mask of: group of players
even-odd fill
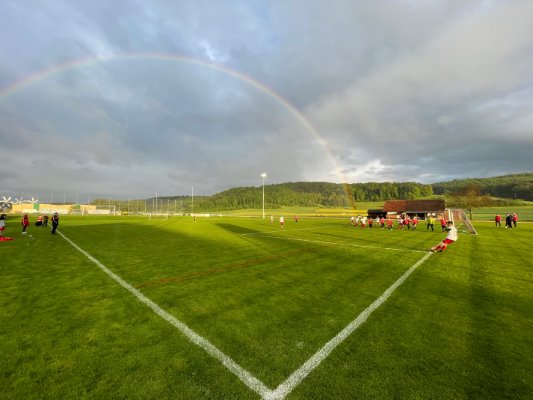
[[[24,214],[21,219],[22,234],[24,235],[27,234],[27,230],[30,225],[30,222],[28,214]],[[0,235],[5,241],[12,238],[6,238],[3,234],[6,228],[6,214],[0,214]],[[36,222],[35,221],[35,226],[42,227],[47,227],[48,225],[49,217],[46,215],[39,215]],[[56,211],[53,215],[51,219],[52,226],[51,233],[55,234],[59,224],[59,215]]]
[[[350,223],[355,227],[360,227],[361,229],[372,228],[379,225],[380,229],[394,230],[394,221],[396,221],[397,229],[416,230],[420,220],[418,216],[411,217],[406,214],[404,214],[393,220],[389,215],[386,219],[384,216],[373,218],[359,215],[356,217],[352,215]],[[426,230],[434,231],[435,220],[436,220],[435,216],[428,214],[426,220]],[[442,216],[438,218],[442,231],[446,231],[447,222]]]
[[[352,216],[350,222],[354,227],[359,227],[362,229],[369,228],[373,228],[374,225],[378,226],[382,229],[393,230],[394,221],[389,215],[386,219],[384,216],[374,218],[363,216]],[[445,250],[449,244],[450,244],[458,240],[458,235],[457,230],[452,221],[446,221],[443,215],[437,219],[440,223],[442,232],[447,232],[446,238],[430,249],[431,252],[441,252]],[[397,224],[397,229],[401,230],[405,229],[410,230],[416,230],[420,221],[418,216],[416,215],[411,218],[408,214],[403,214],[396,218]],[[431,229],[433,233],[436,219],[434,214],[427,214],[426,219],[426,228],[427,232]]]

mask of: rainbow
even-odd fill
[[[4,88],[0,88],[0,102],[32,85],[63,72],[90,65],[118,60],[156,60],[177,62],[207,68],[221,72],[248,84],[263,93],[274,99],[296,118],[302,125],[313,137],[319,145],[323,148],[335,167],[336,173],[344,185],[345,189],[348,195],[347,182],[335,157],[329,147],[327,141],[323,139],[307,118],[298,109],[286,99],[264,84],[247,75],[229,68],[223,65],[217,64],[212,62],[176,54],[141,52],[134,53],[116,53],[108,55],[99,55],[71,60],[34,73],[19,80]],[[350,194],[348,198],[353,198]]]

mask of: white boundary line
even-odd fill
[[[176,328],[192,342],[203,349],[209,354],[221,362],[225,367],[239,378],[249,388],[257,393],[263,398],[267,398],[272,391],[263,383],[241,367],[232,359],[217,348],[206,339],[199,335],[182,322],[164,310],[132,286],[110,270],[104,265],[85,251],[59,231],[57,231],[67,242],[84,255],[104,272],[121,286],[134,295],[137,299],[150,308],[157,314]]]
[[[289,376],[286,381],[281,384],[264,399],[273,400],[283,399],[297,386],[340,344],[352,333],[364,323],[372,313],[388,299],[391,295],[412,273],[417,268],[429,258],[432,253],[426,253],[423,257],[412,266],[376,300],[362,312],[338,334],[313,355],[313,356],[298,369]]]
[[[217,348],[206,339],[199,335],[182,322],[178,320],[106,267],[99,261],[85,251],[59,231],[57,231],[65,240],[94,263],[104,272],[124,288],[134,295],[137,299],[150,308],[158,315],[175,327],[192,342],[203,349],[210,355],[218,360],[230,371],[235,375],[249,388],[258,394],[265,400],[282,400],[295,388],[340,344],[362,325],[375,310],[380,307],[405,280],[422,264],[433,254],[428,252],[412,266],[377,299],[362,312],[339,333],[320,349],[307,361],[274,390],[269,389],[265,384],[241,367],[232,359]]]

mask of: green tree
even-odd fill
[[[492,203],[492,199],[487,195],[482,194],[479,185],[474,184],[470,184],[470,185],[458,190],[450,195],[450,199],[449,204],[456,207],[468,210],[470,215],[470,219],[472,219],[472,210],[475,208],[480,208],[490,206]]]

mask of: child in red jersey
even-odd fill
[[[440,219],[441,226],[441,230],[442,232],[446,231],[447,227],[447,223],[445,218],[444,217],[443,215]]]
[[[29,218],[27,214],[25,214],[22,219],[21,221],[22,227],[22,233],[25,234],[26,234],[26,230],[29,225]]]
[[[411,228],[411,220],[409,216],[407,214],[404,219],[404,226],[406,226],[409,231]]]

